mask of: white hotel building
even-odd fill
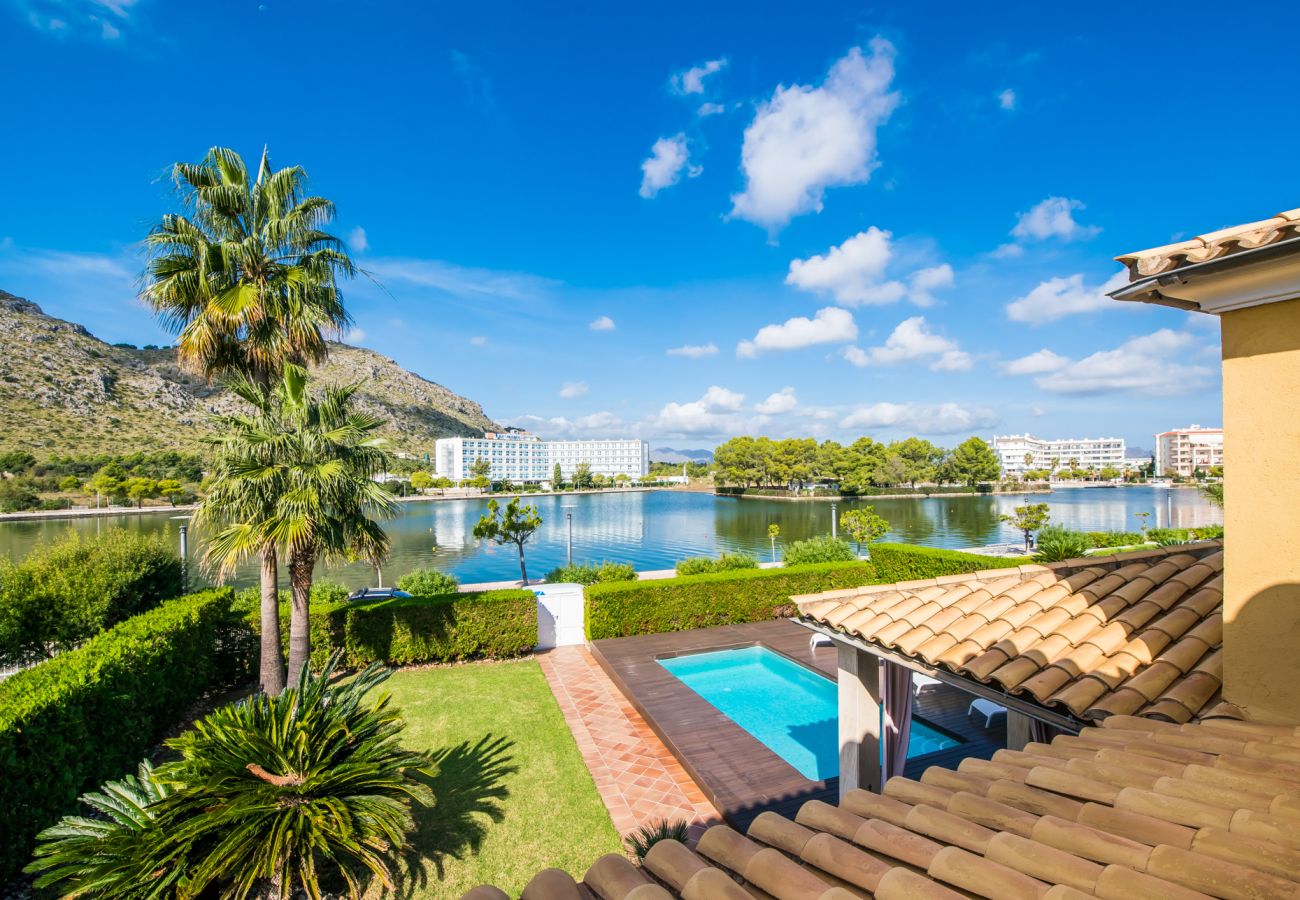
[[[438,476],[460,481],[473,477],[472,468],[477,459],[486,459],[491,465],[490,477],[493,481],[532,482],[550,482],[557,462],[565,479],[571,478],[580,463],[588,463],[591,473],[613,478],[621,474],[635,480],[646,477],[649,467],[649,446],[646,441],[633,439],[548,441],[524,432],[487,433],[481,438],[445,438],[436,440],[435,467]]]
[[[1131,463],[1125,459],[1126,449],[1124,440],[1120,438],[1074,439],[1048,440],[1026,434],[993,437],[993,448],[998,455],[1004,476],[1021,478],[1026,470],[1041,469],[1067,468],[1072,460],[1077,460],[1079,469],[1125,468]],[[1026,465],[1027,454],[1030,461]]]
[[[1219,428],[1205,428],[1196,424],[1187,428],[1171,430],[1155,435],[1155,449],[1154,454],[1156,474],[1162,476],[1172,473],[1182,477],[1192,477],[1198,469],[1204,471],[1213,466],[1223,466],[1223,430]]]

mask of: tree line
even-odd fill
[[[717,483],[742,487],[797,489],[812,484],[834,484],[847,494],[871,488],[925,484],[963,484],[971,486],[1000,478],[1000,460],[987,442],[973,436],[950,450],[914,436],[887,444],[864,436],[846,445],[829,439],[819,443],[810,437],[775,440],[765,437],[740,436],[728,440],[716,448],[714,455],[714,476]]]

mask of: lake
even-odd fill
[[[609,560],[633,563],[638,570],[671,568],[680,558],[741,550],[769,560],[768,523],[781,525],[779,544],[831,532],[831,514],[829,501],[785,501],[718,497],[705,493],[656,491],[532,497],[545,524],[525,548],[530,577],[536,578],[565,561],[568,515],[572,515],[573,557],[578,562]],[[886,540],[949,548],[964,548],[1021,540],[1021,536],[998,519],[1025,502],[1047,502],[1052,522],[1080,530],[1139,530],[1138,512],[1150,512],[1149,527],[1191,527],[1222,522],[1222,512],[1194,489],[1136,487],[1059,489],[1049,494],[839,501],[839,510],[869,504],[892,525]],[[514,549],[477,542],[472,535],[473,526],[486,508],[486,499],[406,502],[385,526],[392,537],[392,552],[383,572],[386,585],[412,568],[433,567],[455,574],[463,583],[517,579],[519,572]],[[65,520],[0,522],[0,554],[20,559],[37,541],[56,537],[69,529],[91,534],[112,527],[178,534],[172,511],[146,514]],[[374,583],[374,572],[363,564],[323,566],[317,576],[355,587]],[[234,582],[240,586],[256,583],[256,570],[249,565]],[[191,556],[202,551],[202,535],[191,534]]]

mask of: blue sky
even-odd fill
[[[143,0],[0,0],[0,54],[9,72],[0,168],[0,285],[111,341],[166,342],[135,297],[139,238],[173,203],[166,168],[218,144],[307,168],[315,191],[333,198],[359,263],[373,275],[347,288],[357,342],[482,403],[489,416],[552,435],[636,435],[665,446],[708,446],[733,433],[891,438],[917,432],[949,445],[969,435],[1030,431],[1048,437],[1117,435],[1146,448],[1155,430],[1221,421],[1217,322],[1209,317],[1115,303],[1101,293],[1119,269],[1112,256],[1267,216],[1300,204],[1300,112],[1290,88],[1300,11],[1282,4],[1236,18],[1216,6],[1180,6],[1176,16],[1115,6],[924,4],[571,4],[397,4],[230,2],[217,7]]]

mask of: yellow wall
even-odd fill
[[[1224,432],[1225,436],[1225,619],[1224,696],[1259,720],[1300,721],[1300,298],[1222,314]]]

